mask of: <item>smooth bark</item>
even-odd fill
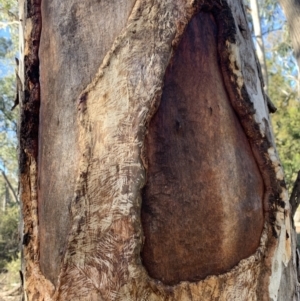
[[[263,40],[261,27],[260,16],[258,1],[256,0],[250,0],[251,12],[251,13],[253,24],[254,33],[256,41],[256,51],[261,67],[264,83],[264,88],[266,93],[268,93],[268,75],[266,62],[265,55],[264,42]]]
[[[279,1],[284,11],[290,30],[290,34],[293,46],[295,58],[296,58],[298,64],[298,68],[300,68],[300,16],[300,2],[296,0],[281,0]]]

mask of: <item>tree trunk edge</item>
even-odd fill
[[[300,6],[299,1],[293,0],[280,0],[279,2],[283,9],[285,15],[287,19],[287,21],[290,31],[291,38],[293,46],[295,59],[297,60],[298,67],[298,71],[300,67],[300,29],[299,31],[300,25],[300,20],[299,16],[300,12]],[[300,79],[299,75],[298,73],[298,79]]]
[[[19,69],[20,78],[23,85],[19,95],[20,103],[20,120],[19,141],[20,145],[19,152],[19,171],[20,191],[22,223],[21,235],[22,253],[22,267],[24,278],[24,300],[50,300],[50,296],[54,289],[53,285],[44,277],[40,271],[39,262],[39,240],[38,236],[37,201],[37,161],[38,151],[37,147],[38,139],[39,109],[40,96],[39,75],[39,59],[38,55],[40,34],[42,24],[40,10],[40,0],[19,0],[19,6],[20,28],[20,52],[22,55],[20,60]]]

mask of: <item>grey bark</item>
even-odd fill
[[[294,50],[294,55],[297,61],[298,65],[298,75],[299,77],[300,61],[300,2],[297,0],[281,0],[279,1],[284,11],[290,30],[290,34]],[[300,76],[299,79],[300,81]]]
[[[253,23],[254,33],[256,41],[256,50],[257,54],[261,67],[264,83],[264,88],[267,95],[268,93],[268,75],[266,62],[265,55],[264,43],[262,35],[261,25],[260,18],[260,14],[258,2],[257,0],[250,0],[251,12],[252,19]]]

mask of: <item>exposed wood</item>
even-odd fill
[[[209,275],[219,274],[230,270],[241,260],[254,254],[259,245],[264,222],[263,207],[264,184],[248,141],[228,98],[218,60],[217,38],[218,29],[213,15],[200,11],[190,22],[183,36],[165,75],[161,102],[157,112],[151,120],[146,138],[146,151],[148,159],[147,181],[142,198],[142,221],[145,239],[142,255],[143,262],[151,276],[167,284],[176,284],[182,281],[194,281],[203,279]]]
[[[40,0],[31,0],[25,1],[21,0],[19,3],[20,10],[21,30],[21,41],[20,50],[24,57],[20,60],[19,71],[20,79],[22,83],[22,88],[19,92],[20,108],[20,120],[19,141],[20,145],[19,156],[19,165],[21,212],[23,218],[23,222],[21,230],[22,252],[22,266],[25,279],[24,286],[24,296],[25,300],[46,300],[52,295],[54,288],[52,284],[48,281],[40,271],[39,258],[39,244],[38,225],[39,221],[37,216],[38,210],[37,179],[38,134],[39,126],[40,93],[39,72],[39,59],[38,54],[41,29],[41,21]]]
[[[40,260],[41,268],[46,277],[56,285],[57,280],[70,226],[70,208],[74,193],[80,158],[80,152],[78,143],[79,133],[77,118],[77,99],[80,93],[95,75],[105,55],[110,48],[115,38],[120,34],[126,23],[133,6],[134,0],[97,1],[93,0],[85,1],[75,0],[67,1],[56,0],[52,1],[42,1],[43,29],[41,35],[41,46],[39,52],[41,59],[40,67],[41,97],[39,136],[39,214],[40,244]],[[51,65],[51,72],[48,71]]]
[[[257,67],[250,33],[239,28],[247,28],[243,7],[239,1],[138,0],[124,12],[121,5],[121,25],[116,26],[99,54],[95,49],[105,32],[99,34],[98,17],[92,15],[92,7],[105,3],[93,1],[66,5],[61,2],[43,2],[42,13],[44,30],[41,41],[40,56],[41,64],[37,65],[41,20],[39,0],[27,0],[30,9],[25,22],[25,70],[36,70],[35,76],[25,71],[25,97],[22,103],[21,160],[21,193],[23,204],[24,226],[24,287],[27,300],[81,300],[157,300],[283,300],[281,296],[296,295],[296,285],[293,281],[295,256],[293,249],[294,234],[291,230],[290,209],[281,166],[276,152],[267,109]],[[176,70],[176,54],[180,53],[180,39],[185,44],[185,29],[198,12],[207,21],[209,41],[217,40],[218,59],[221,70],[216,87],[225,96],[216,99],[230,118],[226,122],[228,128],[231,121],[236,127],[231,141],[237,141],[236,158],[242,153],[239,163],[248,168],[256,179],[244,188],[248,194],[251,187],[258,187],[256,200],[258,216],[250,226],[257,225],[261,231],[261,205],[264,209],[264,228],[260,236],[250,230],[252,240],[239,263],[234,261],[222,268],[226,273],[212,275],[200,280],[205,275],[169,286],[148,275],[140,256],[144,240],[141,224],[142,191],[151,162],[147,166],[147,149],[144,144],[147,130],[151,139],[151,123],[155,122],[154,111],[164,112],[164,98],[169,101],[167,81],[177,74],[180,79],[185,80]],[[46,264],[46,244],[49,237],[54,245],[52,259],[62,259],[62,263]],[[30,107],[39,101],[38,93],[40,86],[42,98],[39,135],[37,140],[37,121],[31,122],[38,114],[37,106]],[[80,37],[80,24],[92,30],[92,36],[100,34],[94,43],[84,30],[74,49],[72,38]],[[113,1],[107,13],[103,20],[111,20],[116,8]],[[187,100],[190,105],[195,105],[192,101],[198,91],[191,88]],[[37,157],[39,153],[39,196],[37,188]],[[246,222],[237,214],[233,218],[244,227]],[[66,166],[66,174],[61,169],[66,160],[77,162]],[[41,71],[41,82],[36,82],[38,66]],[[55,13],[58,17],[58,23],[52,23]],[[243,232],[236,241],[241,245]],[[32,115],[26,116],[28,104]],[[86,16],[79,23],[75,23],[82,15]],[[216,103],[210,103],[214,113]],[[207,43],[215,50],[216,44]],[[70,71],[60,66],[70,66]],[[224,86],[219,82],[222,75]],[[90,61],[88,54],[94,52]],[[82,57],[81,46],[86,56]],[[75,119],[75,105],[78,111]],[[219,122],[226,118],[221,115]],[[200,150],[196,146],[195,155]],[[201,50],[205,48],[200,41]],[[46,213],[53,217],[51,221]],[[57,239],[57,233],[63,236]]]

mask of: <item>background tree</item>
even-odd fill
[[[286,21],[278,2],[273,0],[266,1],[253,1],[258,4],[260,14],[257,14],[258,10],[249,9],[249,16],[248,16],[255,40],[257,40],[257,35],[262,38],[258,42],[260,53],[258,56],[261,63],[263,74],[267,74],[264,70],[264,61],[266,61],[268,72],[267,80],[264,75],[264,82],[270,82],[270,86],[267,93],[277,109],[276,113],[272,117],[273,129],[278,150],[284,168],[286,183],[291,193],[300,166],[299,161],[299,156],[300,140],[298,135],[299,129],[298,121],[299,117],[299,109],[298,74],[298,70],[296,61],[293,55],[293,49],[287,26]],[[254,18],[258,24],[256,27],[261,27],[261,30],[255,33],[252,19]],[[262,56],[261,52],[262,47],[264,51]]]
[[[15,57],[18,56],[18,33],[19,29],[18,24],[18,9],[17,2],[12,0],[1,0],[0,3],[0,300],[13,300],[20,297],[7,296],[7,294],[15,293],[16,288],[20,286],[20,258],[19,254],[20,250],[20,241],[19,228],[20,216],[19,203],[17,195],[18,180],[17,145],[17,128],[18,106],[12,111],[16,97],[16,80],[15,67],[16,69]]]
[[[13,202],[17,202],[15,195],[16,195],[17,177],[16,142],[17,118],[18,114],[17,109],[13,111],[11,110],[14,104],[16,93],[15,57],[18,53],[18,12],[17,7],[13,1],[1,1],[0,4],[1,35],[0,40],[0,63],[1,67],[0,90],[0,157],[1,181],[6,184],[1,185],[2,193],[5,185],[10,192],[11,200]]]
[[[280,0],[280,4],[282,5],[284,11],[289,25],[291,38],[293,44],[294,54],[299,66],[300,66],[300,34],[299,30],[300,20],[299,16],[300,10],[300,6],[299,1],[291,0]]]
[[[255,37],[256,47],[256,51],[261,67],[263,78],[265,91],[268,93],[268,74],[266,60],[265,49],[263,37],[262,32],[261,23],[260,16],[261,18],[260,12],[260,8],[258,0],[250,0],[251,13],[252,21],[252,25]]]
[[[291,114],[295,115],[299,115],[299,102],[300,88],[299,90],[300,84],[299,74],[300,62],[300,33],[299,29],[300,21],[299,15],[300,11],[300,3],[297,1],[283,0],[279,2],[282,6],[286,15],[289,27],[293,48],[293,52],[298,64],[298,84],[297,82],[298,90],[298,100],[295,104],[294,102],[293,108]],[[296,133],[293,137],[299,138]],[[299,161],[299,157],[297,157],[297,164]],[[299,148],[296,148],[295,151],[299,151]],[[299,194],[299,191],[296,193]]]

